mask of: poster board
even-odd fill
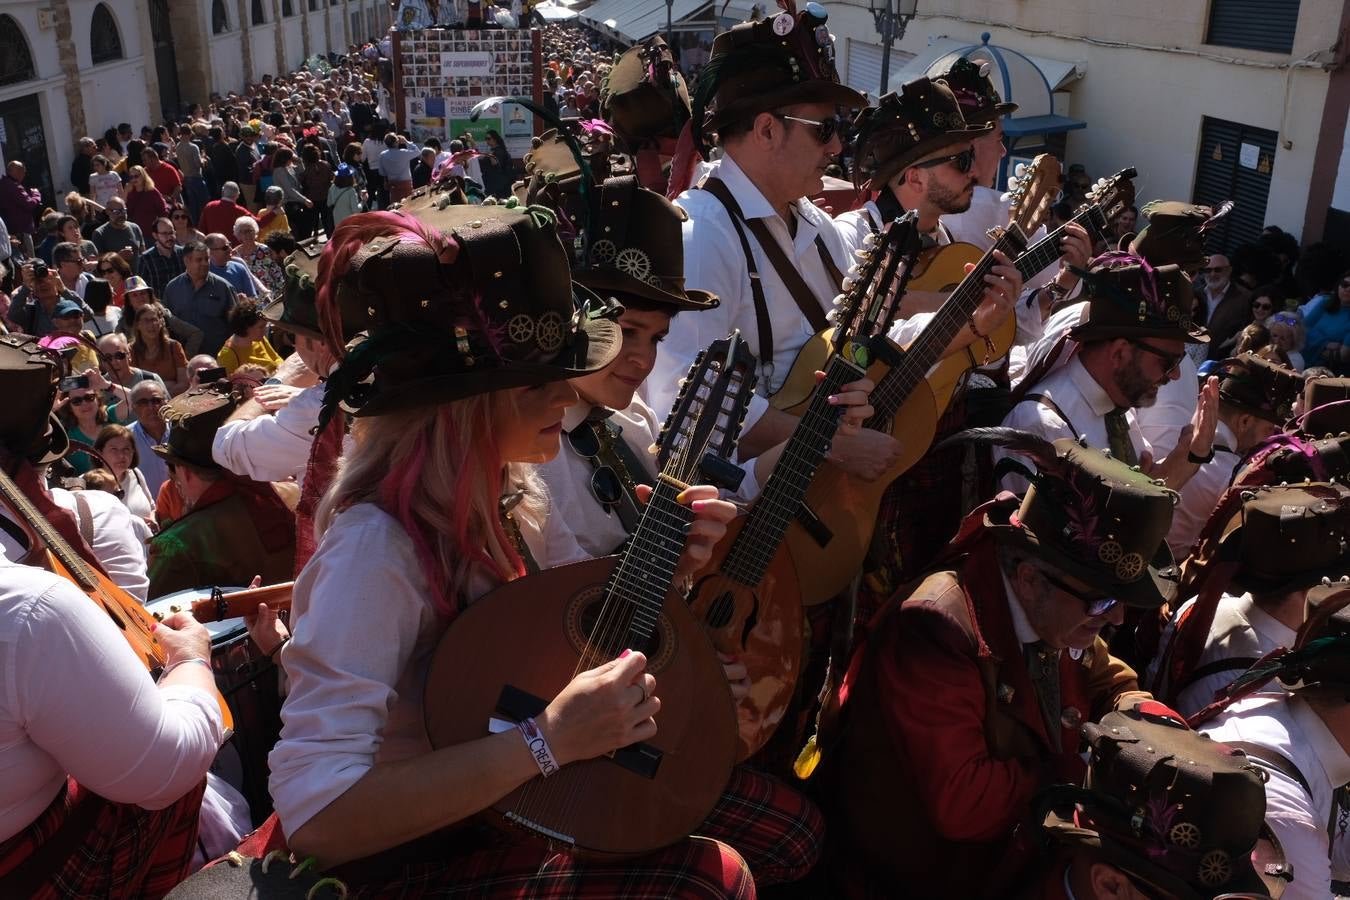
[[[468,131],[481,145],[489,128],[500,133],[512,158],[519,159],[530,150],[530,141],[535,132],[534,116],[527,109],[513,104],[501,104],[484,112],[477,122],[469,122],[470,111],[479,102],[492,96],[521,96],[535,99],[538,67],[537,35],[530,29],[472,29],[440,28],[396,32],[396,77],[401,99],[397,112],[399,123],[418,143],[434,136],[445,143]]]

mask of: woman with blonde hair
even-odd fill
[[[339,225],[319,264],[318,310],[326,331],[336,333],[339,291],[355,290],[370,298],[367,341],[353,348],[329,378],[318,440],[322,442],[341,405],[357,407],[352,443],[315,513],[317,549],[297,578],[293,599],[294,636],[281,653],[292,686],[284,705],[282,737],[270,756],[270,787],[281,829],[295,853],[341,869],[341,879],[363,897],[394,897],[410,884],[485,897],[535,895],[565,881],[577,896],[750,897],[754,890],[748,863],[734,848],[712,837],[690,837],[643,857],[616,862],[588,861],[506,837],[485,844],[459,825],[549,768],[527,743],[547,744],[550,766],[595,758],[655,735],[660,690],[643,653],[631,651],[574,677],[537,717],[504,731],[433,751],[428,745],[421,707],[430,653],[459,614],[498,585],[583,556],[561,515],[551,515],[532,467],[559,453],[563,411],[578,399],[568,380],[611,363],[621,342],[618,327],[599,299],[573,286],[551,216],[502,208],[452,207],[435,229],[399,213],[358,214]],[[687,488],[680,499],[695,510],[678,571],[691,574],[704,564],[735,511],[711,486]],[[698,833],[732,833],[727,793]],[[400,247],[396,255],[362,252],[373,239],[393,236]],[[524,319],[546,330],[511,330],[505,323]],[[482,303],[487,292],[510,300]]]
[[[170,396],[174,396],[188,389],[187,358],[183,344],[169,336],[167,309],[157,301],[152,301],[135,312],[131,347],[132,365],[156,374],[163,380]]]
[[[156,219],[169,216],[170,206],[145,169],[139,165],[130,167],[126,196],[128,218],[140,227],[144,234],[152,234]]]
[[[1289,365],[1299,372],[1304,371],[1306,363],[1302,354],[1306,339],[1306,332],[1302,316],[1298,311],[1286,310],[1270,316],[1264,324],[1269,332],[1271,345],[1287,354]]]

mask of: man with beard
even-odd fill
[[[1133,411],[1156,403],[1159,387],[1177,379],[1187,343],[1205,343],[1210,339],[1204,328],[1191,321],[1193,298],[1190,282],[1179,266],[1167,265],[1153,269],[1144,259],[1116,253],[1095,261],[1086,280],[1086,317],[1068,333],[1077,346],[1067,364],[1031,384],[1002,423],[1049,438],[1077,438],[1164,481],[1172,490],[1179,490],[1212,455],[1217,418],[1218,378],[1211,377],[1201,392],[1196,414],[1176,447],[1167,457],[1154,461],[1151,447],[1140,431]],[[1003,481],[1013,491],[1025,486],[1021,479],[1011,475]]]

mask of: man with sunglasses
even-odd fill
[[[1035,793],[1051,784],[1083,780],[1079,727],[1146,699],[1131,668],[1110,654],[1102,630],[1123,622],[1126,606],[1155,610],[1174,596],[1178,571],[1164,543],[1172,512],[1172,493],[1122,462],[1068,439],[1049,444],[1025,433],[999,436],[1039,469],[1023,499],[1004,493],[969,514],[939,568],[882,613],[853,657],[837,723],[822,723],[824,754],[818,796],[834,798],[830,856],[840,859],[854,896],[902,883],[922,883],[932,897],[1002,896],[993,880]]]
[[[1213,458],[1213,442],[1217,419],[1218,378],[1208,379],[1188,432],[1169,454],[1158,458],[1140,430],[1133,411],[1155,404],[1160,387],[1178,379],[1187,343],[1204,343],[1210,340],[1204,328],[1190,320],[1193,295],[1187,275],[1177,266],[1154,268],[1135,256],[1098,257],[1086,280],[1086,317],[1067,333],[1075,345],[1066,364],[1040,379],[1019,385],[1020,400],[1004,419],[1002,424],[1050,438],[1078,438],[1165,482],[1172,490],[1180,490],[1202,465]],[[1016,491],[1024,482],[1017,476],[1005,476],[1004,485]]]
[[[1208,359],[1221,360],[1227,356],[1238,333],[1251,319],[1250,306],[1250,293],[1232,278],[1233,267],[1228,257],[1221,254],[1212,254],[1200,272],[1202,277],[1197,283],[1204,315],[1201,324],[1205,325],[1211,336]]]
[[[131,426],[140,462],[139,466],[145,478],[151,496],[158,497],[161,487],[168,478],[168,469],[163,459],[153,449],[167,440],[170,427],[163,414],[163,409],[168,400],[167,390],[159,383],[151,381],[142,381],[130,390],[130,402],[135,421]]]
[[[161,377],[157,374],[132,365],[127,336],[117,331],[100,337],[96,343],[105,374],[100,376],[105,383],[94,385],[103,391],[106,402],[117,403],[113,414],[120,423],[130,421],[135,414],[130,397],[131,389],[144,381],[153,381],[167,390]]]

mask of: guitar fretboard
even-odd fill
[[[1015,265],[1024,280],[1030,280],[1059,259],[1062,254],[1060,245],[1066,234],[1067,222],[1030,247],[1016,260]],[[1095,238],[1105,237],[1104,232],[1107,224],[1100,207],[1093,205],[1069,220],[1086,228],[1091,236]]]
[[[8,504],[24,521],[77,581],[86,592],[98,587],[97,576],[91,567],[67,542],[64,538],[37,508],[32,503],[8,474],[0,470],[0,494]]]
[[[591,643],[603,659],[612,659],[625,648],[642,647],[655,631],[666,596],[671,587],[686,538],[687,527],[693,520],[693,510],[675,501],[683,486],[663,476],[658,481],[627,547],[606,588],[605,610],[614,610],[608,617],[604,611],[591,637]],[[632,608],[631,618],[620,614],[617,607],[622,604]]]

